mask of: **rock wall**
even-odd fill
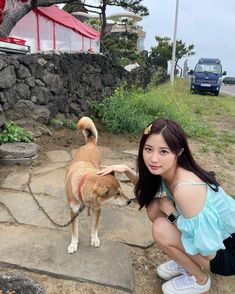
[[[141,74],[137,79],[136,74],[129,73],[122,67],[114,63],[109,59],[102,55],[80,53],[78,54],[64,54],[58,55],[54,54],[48,55],[41,54],[29,55],[0,55],[0,127],[4,124],[5,120],[16,120],[28,118],[43,124],[47,124],[50,118],[55,118],[59,112],[68,117],[74,116],[79,117],[90,112],[88,100],[102,101],[105,97],[110,96],[121,81],[126,81],[128,85],[133,82],[145,87],[150,80],[149,71],[141,70]]]

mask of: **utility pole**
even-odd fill
[[[179,0],[176,0],[176,8],[175,15],[174,32],[173,40],[172,55],[172,59],[171,72],[170,79],[172,83],[173,86],[174,81],[174,77],[175,61],[176,45],[176,40],[177,28],[178,16],[178,12]]]

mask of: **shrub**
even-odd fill
[[[101,104],[92,102],[90,105],[95,112],[96,116],[101,117],[107,129],[114,133],[122,133],[141,134],[146,126],[156,117],[163,117],[173,119],[180,123],[184,129],[188,137],[200,139],[202,150],[213,150],[218,153],[224,153],[226,156],[226,151],[230,151],[234,144],[234,136],[232,130],[232,126],[234,122],[235,104],[234,98],[221,93],[219,98],[211,95],[199,95],[191,94],[189,90],[190,87],[188,79],[176,79],[173,85],[169,82],[154,87],[155,81],[152,82],[146,92],[141,89],[136,90],[132,89],[128,92],[122,87],[116,90],[112,96],[103,100]],[[226,122],[231,122],[231,126],[227,131],[223,128],[229,123]]]
[[[132,133],[134,134],[141,133],[146,126],[156,117],[167,117],[178,121],[184,128],[187,134],[192,137],[204,135],[208,135],[212,131],[208,126],[206,127],[200,122],[195,122],[187,106],[183,102],[180,96],[176,93],[171,94],[163,88],[152,88],[147,91],[132,88],[127,92],[122,86],[115,90],[113,96],[104,99],[102,103],[96,103],[94,102],[90,105],[95,112],[97,116],[101,117],[107,129],[114,133]]]

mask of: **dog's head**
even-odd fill
[[[91,200],[95,202],[97,206],[102,206],[106,204],[121,206],[126,206],[130,204],[131,200],[124,194],[118,181],[115,177],[114,175],[108,174],[110,175],[100,176],[96,175],[87,180],[87,183],[85,183],[86,189],[89,189],[90,195],[92,195],[93,196],[90,198],[90,202]]]

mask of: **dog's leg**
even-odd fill
[[[91,233],[91,246],[95,247],[99,247],[100,245],[100,241],[98,237],[98,226],[101,210],[99,209],[97,210],[93,210],[92,226]]]
[[[71,253],[69,254],[76,252],[77,250],[79,240],[78,225],[78,215],[73,221],[71,225],[71,242],[69,246],[68,247],[68,253]],[[72,209],[71,212],[71,220],[76,214]]]

